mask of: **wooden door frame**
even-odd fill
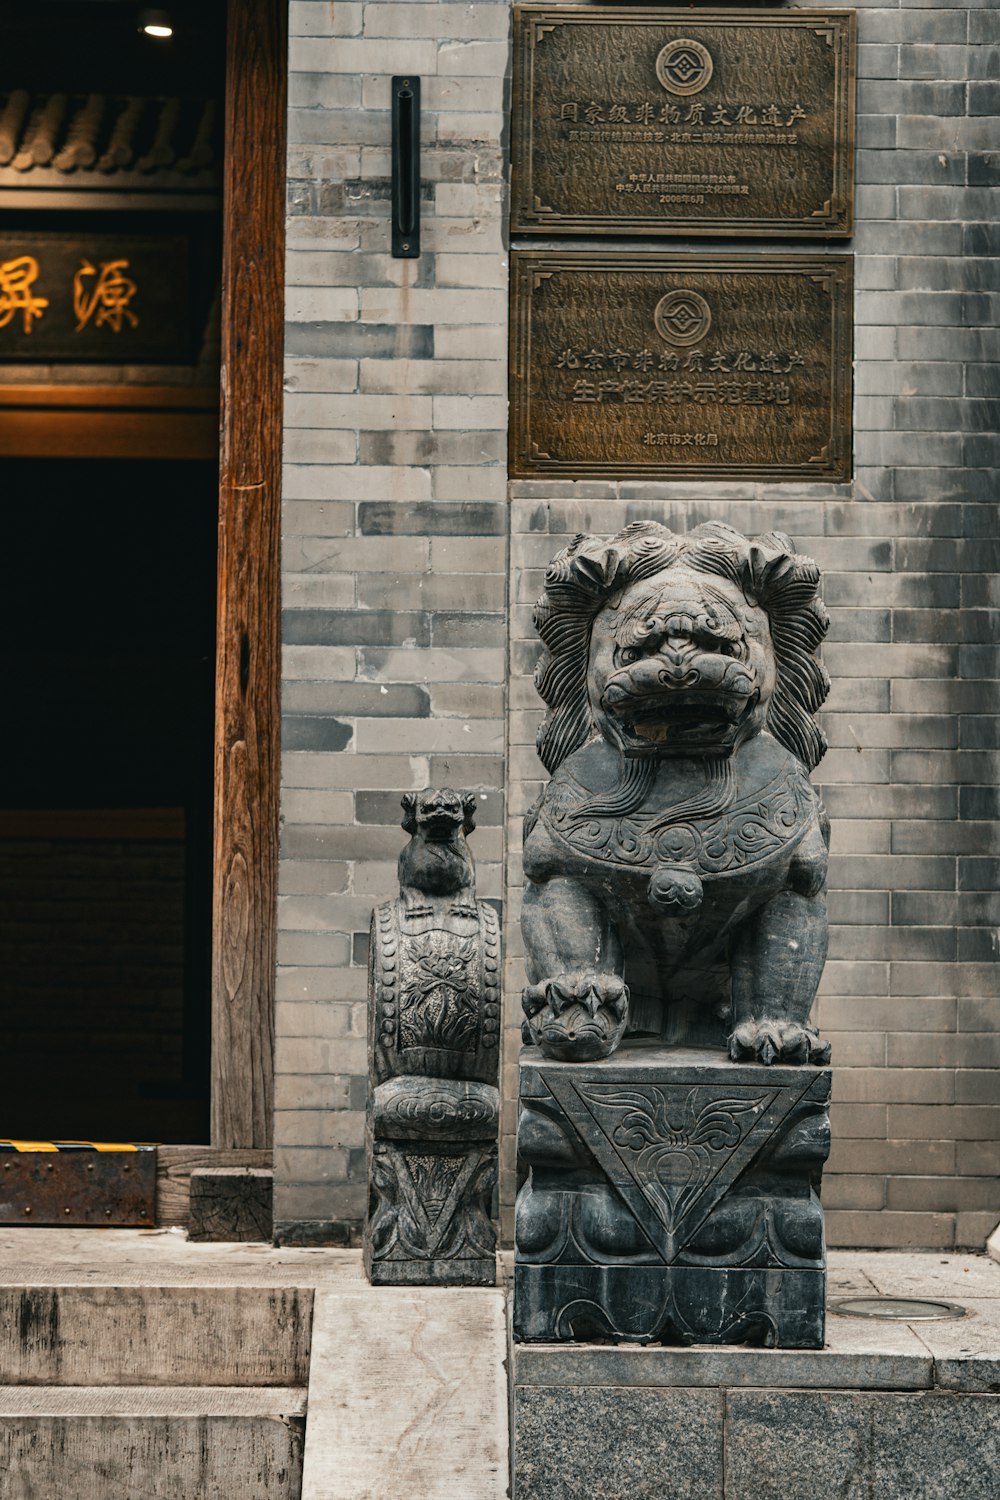
[[[211,1145],[214,1151],[270,1148],[273,1137],[273,1069],[280,758],[280,518],[288,0],[228,0],[223,231],[213,894]]]

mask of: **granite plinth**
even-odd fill
[[[829,1500],[833,1496],[898,1500],[995,1500],[1000,1456],[1000,1395],[932,1392],[759,1390],[664,1387],[557,1386],[515,1388],[513,1406],[515,1461],[514,1500],[666,1500]]]
[[[674,1049],[631,1043],[610,1059],[591,1063],[555,1063],[531,1047],[522,1052],[518,1149],[528,1176],[517,1202],[513,1330],[515,1341],[753,1344],[785,1348],[815,1348],[824,1343],[825,1249],[819,1191],[821,1169],[829,1148],[830,1070],[813,1066],[735,1064],[715,1049]]]
[[[1000,1267],[983,1257],[833,1251],[828,1272],[831,1309],[822,1349],[521,1343],[510,1348],[514,1500],[659,1500],[665,1496],[708,1500],[825,1500],[832,1495],[883,1500],[941,1500],[953,1496],[995,1500],[1000,1443]],[[833,1311],[842,1297],[874,1296],[958,1299],[968,1315],[957,1320],[900,1322],[850,1316]]]
[[[710,1389],[554,1388],[514,1389],[515,1491],[517,1500],[668,1500],[722,1500],[724,1394]]]

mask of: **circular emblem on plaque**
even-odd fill
[[[712,320],[711,310],[704,298],[697,293],[689,290],[671,292],[661,298],[654,311],[654,322],[658,333],[665,342],[676,347],[688,347],[700,342],[708,333]]]
[[[698,41],[688,38],[678,38],[664,46],[656,58],[656,74],[662,86],[673,95],[688,96],[698,93],[706,87],[713,75],[713,59],[707,48]]]

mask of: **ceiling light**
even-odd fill
[[[140,12],[139,19],[139,28],[144,34],[157,39],[167,39],[173,37],[174,29],[169,14],[161,9],[145,9]]]

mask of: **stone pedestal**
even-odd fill
[[[819,1190],[821,1170],[829,1149],[830,1070],[816,1067],[733,1062],[715,1049],[678,1049],[630,1043],[607,1061],[568,1064],[547,1060],[536,1047],[521,1052],[518,1152],[529,1174],[517,1200],[513,1330],[516,1341],[756,1344],[787,1348],[820,1348],[824,1339],[825,1249]]]
[[[489,1119],[494,1139],[470,1142],[437,1142],[369,1139],[369,1166],[373,1208],[364,1243],[366,1274],[374,1285],[496,1285],[495,1232],[491,1215],[497,1175],[496,1110]]]

